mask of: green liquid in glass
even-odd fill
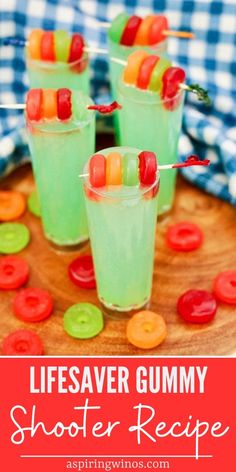
[[[55,122],[38,125],[28,126],[29,142],[32,159],[34,174],[38,189],[41,208],[43,225],[45,234],[48,239],[55,244],[62,246],[71,246],[82,242],[88,239],[88,232],[87,221],[84,198],[81,179],[79,177],[83,170],[84,166],[88,159],[95,150],[95,120],[94,113],[86,111],[84,121],[76,123],[72,122],[65,123]],[[87,97],[86,100],[88,104],[92,101]]]
[[[119,44],[113,41],[108,37],[109,63],[110,75],[110,79],[112,94],[114,99],[118,100],[117,89],[118,81],[121,76],[124,69],[125,65],[119,64],[113,61],[111,61],[111,57],[127,61],[128,56],[133,52],[141,49],[146,51],[151,54],[155,54],[159,56],[166,55],[167,53],[167,40],[160,43],[151,47],[141,46],[136,46],[130,47]],[[114,113],[114,121],[115,135],[117,144],[121,144],[118,117],[119,111]]]
[[[166,109],[158,94],[150,91],[137,89],[136,87],[126,85],[121,79],[118,86],[118,94],[117,98],[122,107],[118,114],[121,146],[135,146],[141,149],[155,152],[157,156],[159,165],[176,163],[178,155],[178,143],[182,122],[182,112],[184,95],[181,91],[180,103],[178,107],[172,111]],[[158,214],[162,214],[169,210],[172,206],[174,197],[176,176],[176,171],[172,169],[161,172],[160,183],[160,189],[158,197]]]
[[[73,90],[79,90],[86,95],[89,95],[90,88],[89,81],[89,74],[88,59],[85,55],[81,60],[75,63],[71,64],[60,62],[48,62],[33,60],[26,57],[27,69],[29,78],[30,88],[42,88],[49,89],[47,88],[57,89],[66,87]]]
[[[154,247],[156,220],[156,196],[147,199],[147,189],[141,189],[137,186],[115,186],[102,189],[102,195],[95,191],[91,193],[87,183],[85,182],[86,205],[91,243],[96,276],[98,295],[102,303],[111,310],[128,311],[144,306],[150,298],[151,292],[154,255]],[[134,152],[138,155],[140,151],[132,148],[111,148],[99,152],[105,155],[112,151],[117,151],[123,155],[127,152]]]

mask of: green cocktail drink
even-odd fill
[[[91,186],[89,178],[85,178],[84,187],[89,228],[97,284],[98,296],[105,310],[113,313],[128,312],[139,309],[147,304],[150,299],[152,284],[154,253],[154,246],[156,222],[156,203],[159,180],[159,176],[155,174],[155,182],[151,185],[142,187],[139,182],[135,185],[109,185],[98,189]],[[117,147],[103,150],[99,153],[106,157],[113,153],[120,153],[122,162],[126,153],[132,153],[138,159],[139,150],[128,147]],[[87,164],[85,171],[89,170]]]
[[[136,146],[140,148],[155,152],[157,156],[159,165],[177,162],[178,148],[178,142],[182,124],[182,113],[183,109],[184,93],[180,90],[176,98],[178,105],[175,109],[171,110],[165,107],[163,101],[158,93],[147,90],[141,90],[134,86],[128,85],[121,78],[118,85],[117,94],[117,98],[122,107],[118,116],[120,132],[120,141],[122,146]],[[162,174],[160,189],[158,197],[158,214],[162,214],[171,209],[173,203],[175,188],[176,174],[176,170],[167,170]]]
[[[77,109],[77,118],[65,121],[54,120],[39,122],[27,121],[27,127],[34,174],[39,195],[45,237],[54,244],[65,247],[69,247],[80,244],[88,239],[88,230],[85,205],[82,184],[78,177],[90,155],[95,151],[95,112],[85,109],[87,104],[93,103],[91,99],[77,92],[77,98],[81,108],[81,117]]]
[[[51,88],[56,89],[64,87],[67,87],[73,90],[79,90],[88,96],[90,87],[89,82],[89,65],[87,52],[86,52],[80,60],[71,63],[55,61],[57,62],[51,62],[39,60],[33,60],[28,57],[26,51],[26,61],[30,87],[33,88]]]
[[[131,40],[132,45],[121,44],[122,34],[127,26],[130,17],[124,12],[117,16],[113,21],[108,31],[108,43],[109,59],[110,79],[112,94],[114,99],[117,100],[117,84],[125,66],[124,62],[126,62],[129,55],[137,50],[144,50],[150,54],[154,54],[160,56],[167,56],[167,39],[158,37],[156,43],[155,40],[148,44],[148,38],[144,39],[143,34],[147,35],[149,30],[150,32],[151,24],[155,19],[155,15],[152,15],[152,20],[147,18],[139,24],[140,28],[138,27],[139,36],[141,36],[141,44],[138,40],[136,45],[133,37]],[[117,114],[114,115],[115,134],[117,143],[121,145],[120,140],[119,124]],[[145,26],[145,33],[143,30],[143,24],[149,22],[148,28]],[[119,60],[117,62],[113,59]],[[133,36],[133,32],[130,34]]]

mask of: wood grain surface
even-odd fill
[[[26,327],[36,330],[43,339],[46,355],[180,355],[236,355],[236,307],[220,304],[214,322],[206,325],[191,325],[183,323],[176,312],[176,301],[180,294],[191,288],[211,290],[214,277],[220,272],[227,269],[236,269],[236,209],[225,203],[200,191],[179,177],[177,184],[177,191],[175,205],[170,215],[157,223],[155,262],[151,309],[165,317],[168,328],[168,336],[164,343],[156,349],[145,351],[135,348],[128,343],[125,336],[126,320],[105,319],[105,329],[98,337],[84,341],[74,340],[63,331],[63,314],[68,307],[75,303],[86,301],[98,304],[95,290],[89,291],[79,289],[71,283],[67,275],[67,265],[79,254],[74,252],[62,253],[51,248],[43,236],[41,221],[28,212],[19,220],[27,225],[31,232],[31,241],[28,247],[19,254],[30,263],[31,271],[29,285],[45,288],[52,293],[55,303],[53,315],[46,321],[32,324],[20,322],[12,313],[12,300],[15,292],[0,292],[0,344],[5,336],[17,328]],[[174,252],[167,248],[165,241],[165,235],[168,224],[186,220],[197,223],[204,231],[205,239],[203,246],[199,250],[187,254]],[[27,196],[35,188],[30,165],[26,165],[1,182],[0,187],[6,189],[17,189]],[[111,138],[106,138],[106,143],[100,143],[100,148],[112,145]],[[79,253],[87,253],[91,250],[88,244]]]

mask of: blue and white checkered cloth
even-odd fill
[[[11,36],[27,37],[32,28],[55,29],[61,28],[71,31],[80,31],[87,39],[90,45],[106,47],[106,30],[98,26],[97,21],[110,21],[119,13],[125,10],[131,14],[135,13],[145,15],[153,11],[166,14],[172,29],[181,30],[190,30],[196,33],[196,40],[188,40],[173,38],[169,39],[169,53],[174,62],[185,69],[188,83],[197,83],[209,90],[213,103],[209,109],[196,100],[193,94],[187,93],[183,124],[183,133],[180,140],[180,158],[192,152],[211,160],[211,168],[201,167],[183,169],[184,176],[203,189],[236,205],[236,0],[230,0],[66,0],[1,0],[0,23],[0,37]],[[0,115],[0,174],[4,175],[17,165],[22,164],[28,155],[22,112],[1,110]],[[0,51],[0,103],[23,103],[28,84],[22,48],[2,47]],[[92,79],[93,95],[96,99],[109,93],[107,58],[100,56],[92,60]]]

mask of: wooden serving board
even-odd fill
[[[171,215],[157,223],[155,263],[151,309],[165,317],[168,328],[168,336],[164,343],[156,349],[145,351],[135,348],[128,343],[125,336],[126,320],[114,320],[106,318],[104,331],[93,339],[84,341],[74,340],[63,331],[63,314],[68,307],[79,302],[89,302],[98,304],[96,290],[88,291],[75,287],[67,276],[67,265],[79,254],[74,252],[62,253],[51,248],[43,236],[41,221],[28,212],[19,220],[27,225],[31,232],[31,241],[28,247],[19,254],[30,263],[31,273],[28,285],[45,288],[52,293],[55,303],[53,315],[46,321],[32,324],[20,322],[12,313],[12,300],[15,292],[0,292],[0,344],[5,336],[17,328],[26,327],[33,329],[43,338],[46,355],[176,355],[236,355],[236,307],[220,304],[214,322],[203,326],[184,324],[176,312],[176,302],[180,294],[191,288],[211,290],[214,277],[220,272],[227,269],[236,269],[236,209],[221,201],[200,191],[179,177],[177,184],[177,193],[175,205]],[[187,254],[172,251],[166,247],[165,235],[168,224],[184,220],[195,222],[201,227],[205,235],[204,245],[198,250]],[[1,182],[0,187],[6,189],[16,189],[27,195],[35,188],[30,165],[26,165]],[[88,253],[90,248],[88,243],[79,253]],[[110,143],[103,143],[103,147],[107,147]]]

